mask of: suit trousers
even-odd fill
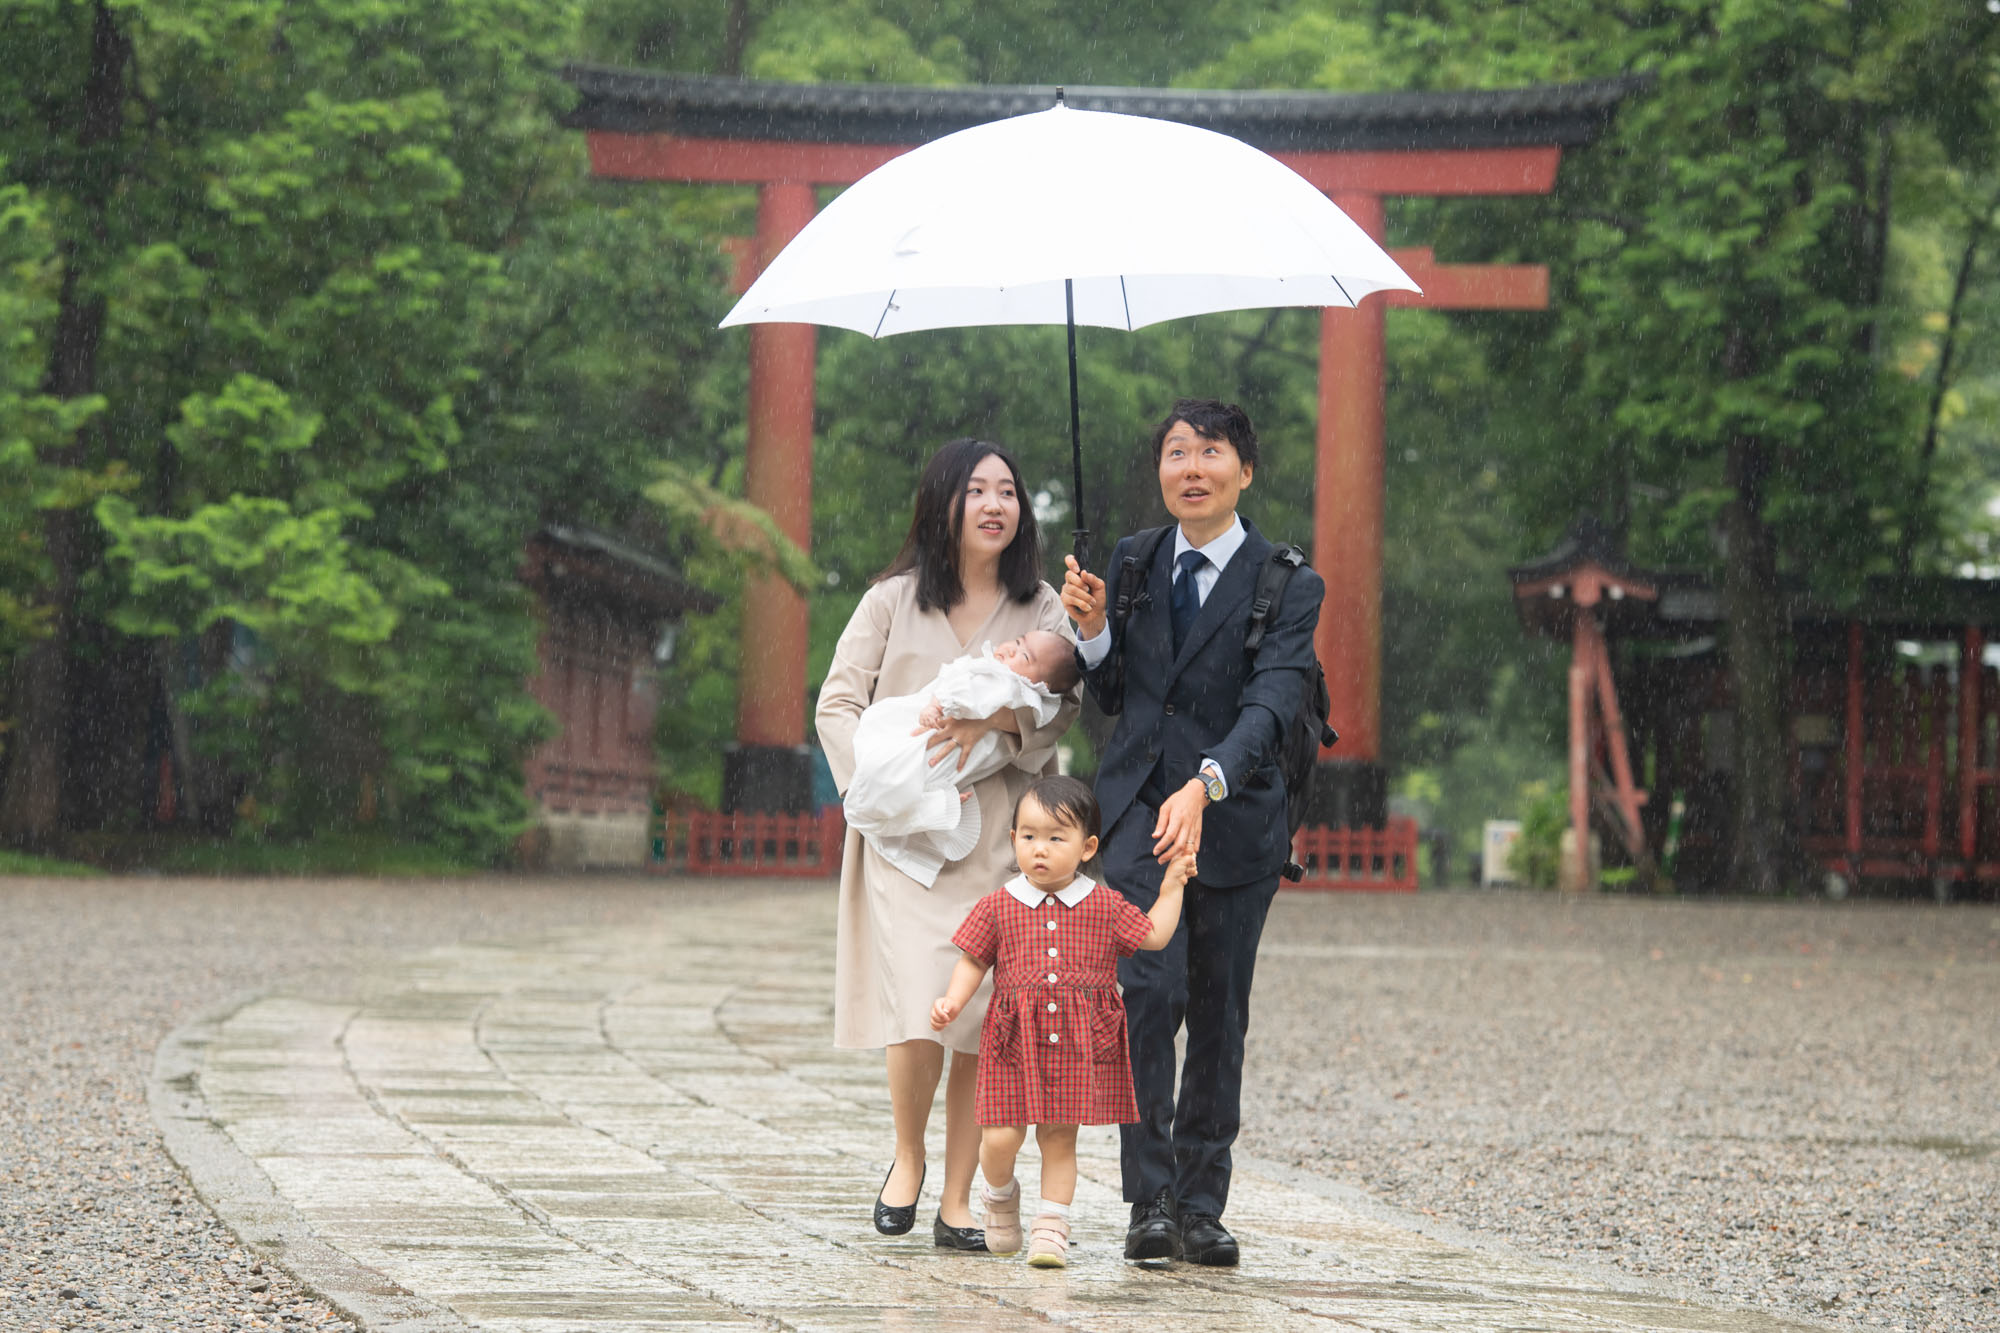
[[[1279,883],[1276,877],[1218,890],[1193,880],[1185,891],[1181,922],[1165,950],[1139,952],[1120,962],[1139,1122],[1120,1126],[1124,1198],[1131,1203],[1150,1201],[1166,1188],[1181,1213],[1200,1212],[1221,1216],[1227,1201],[1233,1142],[1239,1130],[1242,1069],[1254,967],[1261,931]],[[1154,905],[1163,873],[1151,850],[1157,812],[1136,801],[1110,830],[1103,857],[1106,881],[1143,910]],[[1186,1054],[1175,1095],[1175,1041],[1183,1025],[1187,1032]]]

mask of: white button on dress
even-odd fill
[[[1058,949],[1052,945],[1047,951],[1049,957],[1054,958],[1058,956]]]

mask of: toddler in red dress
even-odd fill
[[[1115,891],[1103,891],[1077,868],[1094,855],[1099,842],[1100,810],[1090,786],[1070,777],[1050,777],[1032,784],[1017,803],[1011,836],[1021,874],[975,904],[952,940],[962,951],[945,995],[934,1003],[931,1026],[940,1030],[958,1016],[989,968],[995,968],[994,987],[982,1031],[975,1110],[982,1132],[980,1162],[985,1181],[985,1248],[996,1254],[1015,1254],[1022,1246],[1020,1191],[1013,1167],[1031,1124],[1042,1156],[1041,1199],[1029,1233],[1029,1264],[1042,1268],[1066,1265],[1078,1125],[1136,1122],[1123,1000],[1116,989],[1117,961],[1139,949],[1162,950],[1177,928],[1185,883],[1197,872],[1192,851],[1170,864],[1153,908],[1144,913]]]

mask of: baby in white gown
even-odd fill
[[[988,731],[972,744],[961,768],[955,754],[934,767],[929,761],[928,732],[947,719],[988,718],[1003,710],[1032,709],[1035,726],[1047,725],[1061,705],[1060,695],[1078,679],[1071,642],[1052,631],[1035,630],[995,647],[988,642],[981,655],[959,658],[944,664],[926,688],[914,694],[877,699],[862,712],[854,737],[855,773],[843,800],[846,819],[889,862],[928,888],[945,863],[963,858],[978,844],[982,830],[978,802],[961,799],[961,793],[1006,765],[1009,753],[998,729]]]

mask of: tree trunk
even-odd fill
[[[748,0],[729,0],[725,17],[724,42],[720,73],[732,77],[740,77],[750,35],[751,23]]]
[[[1788,768],[1785,737],[1788,674],[1785,647],[1788,628],[1776,571],[1775,540],[1762,514],[1771,459],[1769,445],[1755,437],[1737,436],[1730,441],[1727,458],[1728,479],[1736,494],[1723,512],[1726,544],[1723,594],[1730,678],[1735,705],[1734,738],[1734,824],[1727,887],[1735,893],[1769,895],[1787,888],[1794,863],[1787,811]]]
[[[86,555],[84,516],[74,509],[50,509],[44,518],[44,542],[52,573],[38,600],[51,611],[51,634],[26,652],[16,672],[14,743],[8,748],[5,790],[0,793],[0,837],[21,846],[46,850],[60,835],[70,724],[69,660],[76,627],[76,597]],[[44,391],[66,401],[95,392],[97,359],[106,321],[105,298],[85,290],[79,279],[84,251],[101,240],[103,219],[111,197],[114,171],[101,168],[91,174],[79,195],[87,222],[99,235],[73,238],[64,247],[64,275]],[[77,141],[84,149],[117,138],[121,129],[130,43],[102,2],[96,8],[91,52]],[[56,468],[81,467],[87,454],[81,435],[42,460]]]

